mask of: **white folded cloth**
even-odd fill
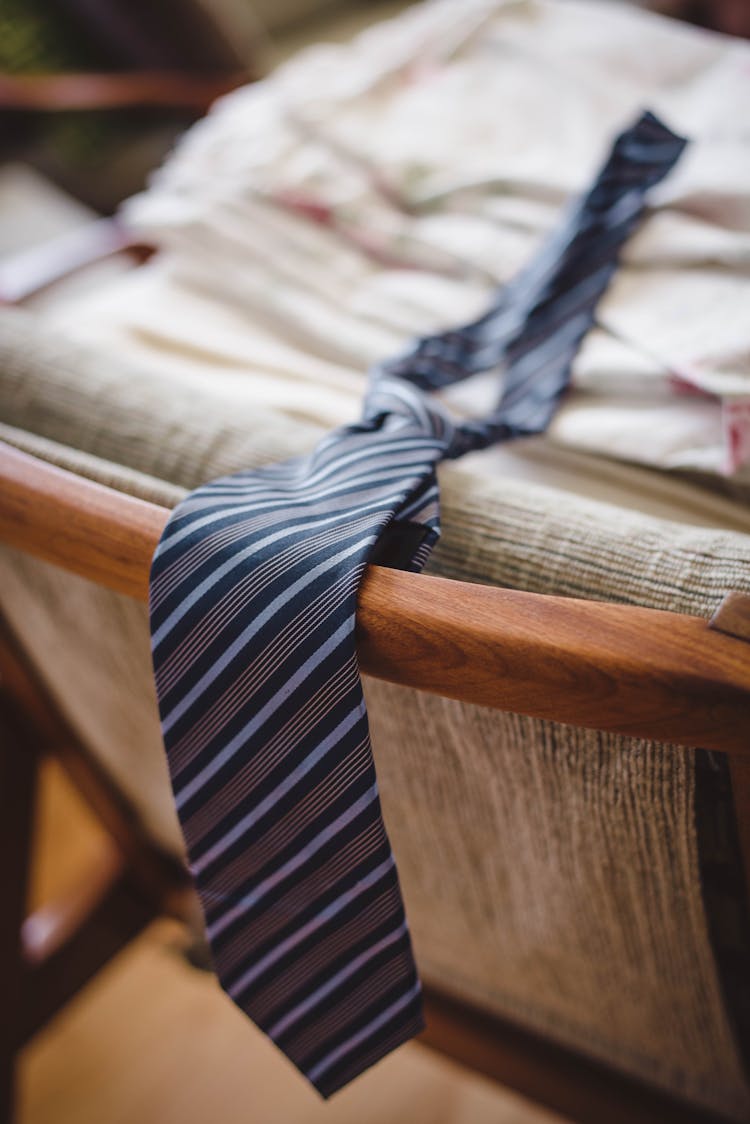
[[[55,315],[73,335],[111,342],[166,364],[186,381],[219,373],[250,383],[258,401],[329,426],[357,417],[367,366],[399,349],[410,336],[463,320],[482,308],[492,287],[512,275],[533,252],[567,196],[588,182],[612,135],[646,105],[692,142],[674,173],[653,194],[653,210],[632,242],[574,367],[573,390],[546,437],[550,444],[666,469],[695,470],[750,482],[750,46],[628,7],[584,0],[429,0],[341,45],[307,48],[264,81],[224,97],[187,135],[144,193],[125,206],[125,221],[164,250],[155,264],[107,287],[98,297],[58,307]],[[484,378],[462,388],[451,400],[460,412],[483,408],[498,382]],[[508,460],[504,450],[480,453],[487,466]]]

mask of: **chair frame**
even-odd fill
[[[387,570],[370,566],[359,593],[357,642],[360,665],[366,674],[468,702],[567,723],[724,752],[729,756],[737,820],[746,871],[750,871],[750,596],[730,592],[712,620],[637,607],[532,594]],[[0,1121],[11,1119],[13,1054],[112,956],[155,917],[169,914],[200,932],[199,910],[185,869],[149,840],[126,802],[70,729],[7,627],[0,631],[0,788],[0,848],[19,859],[2,865],[2,898],[7,910],[0,931],[0,991],[10,996],[0,1017]],[[0,442],[0,541],[115,591],[146,601],[150,562],[169,510],[90,481]],[[699,1124],[721,1119],[444,995],[427,983],[425,1044],[583,1124]],[[45,753],[58,758],[105,828],[110,842],[75,898],[25,918],[34,795],[40,760]]]

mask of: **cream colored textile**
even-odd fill
[[[59,326],[50,324],[48,318],[17,309],[0,309],[0,422],[147,473],[193,487],[215,475],[308,451],[324,431],[322,424],[299,416],[295,410],[305,392],[292,393],[287,385],[288,409],[283,412],[255,396],[256,384],[236,370],[198,372],[194,378],[166,363],[135,361],[117,347],[108,350],[71,340]],[[550,492],[549,484],[557,484],[554,503],[573,516],[584,496],[685,524],[750,533],[750,506],[681,478],[552,447],[539,438],[506,445],[495,461],[487,461],[480,453],[440,468],[449,515],[453,488],[484,497],[474,505],[478,510],[490,494],[508,496],[518,489],[520,509],[529,497]],[[621,516],[612,512],[611,525],[621,522]]]
[[[124,214],[140,234],[165,248],[159,263],[82,300],[71,300],[51,311],[69,335],[101,342],[182,374],[186,386],[216,379],[251,383],[255,400],[326,426],[356,417],[367,366],[401,346],[412,334],[459,321],[481,309],[490,288],[516,271],[554,221],[567,194],[585,185],[613,133],[647,103],[692,141],[676,170],[653,196],[653,212],[626,249],[626,261],[598,310],[601,327],[590,334],[574,366],[574,391],[551,426],[547,443],[660,466],[748,476],[750,453],[750,147],[742,105],[750,104],[750,46],[625,7],[590,0],[431,0],[362,35],[352,45],[310,47],[262,83],[232,93],[190,132],[142,197],[133,201]],[[475,409],[479,383],[459,391],[457,406]],[[483,453],[489,472],[506,454]]]
[[[379,778],[423,971],[442,987],[644,1079],[743,1121],[750,1105],[723,1007],[703,914],[692,809],[692,753],[433,700],[403,688],[367,683]],[[257,409],[249,401],[193,392],[175,397],[175,380],[147,375],[114,358],[69,345],[27,314],[0,313],[0,438],[90,477],[167,505],[205,477],[303,450],[316,439],[317,427]],[[443,472],[445,535],[432,560],[431,570],[458,578],[709,614],[727,588],[750,590],[750,535],[659,520],[521,481],[455,470]],[[5,549],[0,554],[0,603],[70,719],[131,799],[151,834],[172,850],[181,847],[160,741],[151,677],[145,607]]]

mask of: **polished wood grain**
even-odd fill
[[[522,593],[372,569],[364,580],[359,611],[359,653],[363,669],[377,677],[469,702],[586,727],[750,755],[750,658],[742,643],[710,632],[703,619],[641,608]]]
[[[25,454],[0,442],[0,540],[85,577],[100,585],[142,600],[147,600],[150,559],[168,517],[168,510],[99,485]]]
[[[364,673],[467,702],[588,727],[750,756],[750,650],[744,641],[717,631],[701,618],[636,607],[532,594],[370,567],[362,584],[358,616],[358,650]],[[164,508],[127,496],[0,444],[0,540],[109,588],[143,600],[147,599],[150,559],[170,512]]]

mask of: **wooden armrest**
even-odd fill
[[[750,649],[744,640],[714,630],[701,618],[645,608],[533,594],[417,575],[371,566],[361,587],[358,618],[358,649],[362,670],[370,675],[472,703],[588,727],[750,756]],[[0,443],[0,540],[120,593],[146,601],[151,557],[169,514],[168,510],[92,482]]]

